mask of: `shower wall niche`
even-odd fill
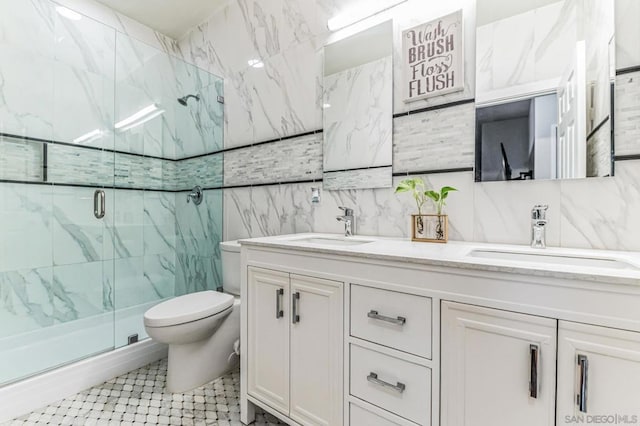
[[[142,321],[143,312],[150,306],[167,297],[221,286],[219,245],[222,229],[222,180],[223,80],[87,17],[45,0],[18,1],[0,1],[0,124],[0,336],[0,385],[70,362],[127,344],[130,336],[146,337]],[[205,188],[205,201],[198,207],[186,203],[186,192],[197,184]],[[192,94],[183,106],[177,99]]]

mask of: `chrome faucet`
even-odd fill
[[[195,186],[193,190],[187,195],[187,202],[188,204],[191,200],[196,205],[200,205],[203,199],[204,195],[202,188],[199,186]]]
[[[335,218],[339,221],[344,222],[345,230],[345,237],[349,237],[355,234],[355,218],[353,209],[345,207],[339,207],[340,210],[344,211],[344,214],[342,216],[338,216]]]
[[[547,224],[546,213],[548,209],[548,205],[535,205],[531,212],[531,247],[536,248],[546,248],[546,226]]]

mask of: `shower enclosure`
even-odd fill
[[[92,355],[117,348],[146,337],[142,320],[144,310],[166,297],[221,287],[219,242],[222,228],[222,176],[223,80],[123,34],[110,27],[47,0],[14,1],[0,0],[0,217],[0,386]],[[187,202],[187,194],[196,184],[204,188],[204,201],[198,206]]]

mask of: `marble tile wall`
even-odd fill
[[[177,41],[130,18],[117,12],[103,4],[92,0],[54,0],[55,3],[69,8],[104,24],[105,25],[114,29],[120,33],[125,34],[132,38],[145,43],[168,54],[179,57],[180,55]]]
[[[428,187],[438,188],[447,184],[455,187],[460,191],[451,195],[446,210],[450,217],[450,238],[454,240],[520,244],[528,244],[530,236],[530,208],[537,203],[548,203],[551,207],[549,211],[548,242],[550,246],[628,250],[640,250],[640,243],[637,238],[640,229],[634,218],[640,215],[639,193],[640,189],[640,160],[617,162],[615,178],[595,178],[579,180],[473,183],[473,172],[463,172],[423,175]],[[343,225],[334,219],[340,213],[338,206],[354,207],[357,220],[357,233],[364,235],[381,235],[407,238],[410,234],[409,215],[416,211],[413,199],[405,194],[395,194],[389,189],[377,189],[338,191],[322,191],[320,204],[311,204],[311,183],[228,189],[224,191],[225,239],[243,238],[301,232],[321,232],[340,233],[344,231]],[[594,199],[594,194],[602,194],[603,199]],[[395,177],[394,185],[402,178]]]
[[[326,23],[330,17],[353,6],[356,1],[316,0],[265,3],[258,0],[238,1],[227,2],[225,7],[188,33],[178,44],[185,60],[225,78],[225,147],[241,146],[322,128],[322,47],[330,36]],[[420,0],[411,0],[382,15],[381,20],[393,18],[395,39],[394,75],[402,75],[400,51],[401,42],[400,29],[413,26],[462,8],[465,15],[465,38],[468,46],[474,43],[475,0],[456,0],[445,2],[435,2],[428,8],[423,7]],[[434,99],[406,104],[402,100],[401,79],[394,79],[394,109],[396,113],[457,100],[473,98],[474,76],[474,50],[470,48],[467,52],[469,63],[465,65],[466,87],[464,91]],[[259,60],[264,64],[264,68],[254,68],[248,65],[249,60]]]
[[[223,142],[223,105],[217,99],[224,96],[221,79],[208,72],[189,64],[154,47],[133,39],[118,32],[117,40],[115,80],[116,78],[115,110],[116,122],[123,120],[150,105],[155,105],[162,114],[140,125],[128,130],[124,129],[117,132],[115,145],[117,150],[121,151],[154,156],[175,160],[221,150]],[[190,94],[198,97],[187,100],[187,105],[181,105],[177,100]]]
[[[187,203],[187,193],[177,193],[175,198],[176,216],[176,263],[175,294],[179,295],[204,290],[214,290],[222,285],[221,258],[219,244],[222,240],[223,213],[222,204],[223,191],[219,190],[204,190],[204,198],[201,204],[197,206],[192,203]]]
[[[300,127],[290,126],[291,109],[299,106],[296,113],[309,119],[317,129],[322,118],[321,87],[321,48],[329,36],[325,27],[326,19],[351,3],[323,0],[267,5],[255,0],[229,2],[225,9],[199,26],[178,43],[185,59],[225,77],[226,106],[225,148],[245,145],[294,133]],[[624,224],[613,231],[615,221],[625,224],[639,211],[634,201],[620,195],[620,187],[636,188],[638,161],[627,161],[616,164],[616,177],[564,182],[491,183],[474,184],[472,172],[464,172],[426,175],[429,184],[435,187],[450,184],[461,189],[451,199],[449,207],[454,239],[473,241],[528,243],[529,210],[534,203],[545,202],[551,204],[550,242],[555,245],[640,250],[640,244],[623,234]],[[408,215],[413,209],[411,201],[394,195],[392,189],[323,191],[320,204],[310,204],[311,190],[317,182],[224,189],[224,239],[310,231],[341,232],[342,226],[334,220],[340,204],[356,208],[359,233],[408,236]],[[394,173],[472,167],[474,162],[474,103],[394,119]],[[394,18],[395,25],[394,113],[475,98],[475,48],[465,49],[465,91],[407,105],[401,99],[400,30],[462,8],[464,13],[466,46],[475,46],[475,1],[436,2],[429,8],[420,7],[419,2],[411,0],[387,13],[381,19]],[[616,100],[616,153],[625,155],[640,154],[638,116],[640,78],[634,73],[618,76]],[[639,3],[632,0],[616,0],[616,52],[619,69],[640,65],[640,52],[637,48],[638,28],[634,21]],[[256,161],[252,151],[237,150],[233,163],[224,162],[228,176],[243,174],[242,184],[263,183],[265,179],[251,175],[252,167],[246,167],[241,160]],[[603,213],[604,204],[594,202],[594,193],[588,190],[595,185],[596,194],[615,199],[605,191],[613,190],[619,197],[613,204],[625,214]],[[255,57],[265,63],[263,70],[250,68],[246,62]],[[608,233],[607,237],[592,236],[595,227]],[[288,161],[293,165],[308,158],[295,156]],[[580,214],[585,218],[577,221],[573,216]]]
[[[289,139],[277,142],[258,145],[230,151],[224,153],[224,186],[233,186],[315,179],[322,179],[322,141],[323,135],[322,132]]]
[[[60,184],[111,186],[122,188],[173,191],[181,191],[190,189],[197,185],[207,188],[223,187],[223,154],[219,153],[181,160],[170,160],[57,144],[47,144],[47,178],[46,182]],[[43,143],[13,138],[2,138],[0,142],[0,179],[24,182],[44,182],[43,167]],[[309,155],[314,158],[318,156]]]

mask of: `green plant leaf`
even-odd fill
[[[435,202],[437,203],[440,199],[440,194],[432,190],[430,190],[425,192],[425,196],[429,197],[431,199]]]
[[[457,189],[449,186],[445,186],[441,188],[440,193],[443,200],[447,198],[449,194],[449,192],[458,191]]]
[[[409,178],[401,181],[396,188],[396,193],[401,192],[413,191],[420,190],[424,187],[424,181],[420,178]]]
[[[400,193],[407,192],[411,190],[411,188],[406,185],[403,185],[401,182],[395,189],[395,193]]]
[[[426,200],[423,193],[424,189],[424,182],[422,178],[416,177],[418,178],[408,178],[403,180],[399,182],[395,190],[395,193],[411,192],[416,204],[419,215],[421,212],[422,207]]]

